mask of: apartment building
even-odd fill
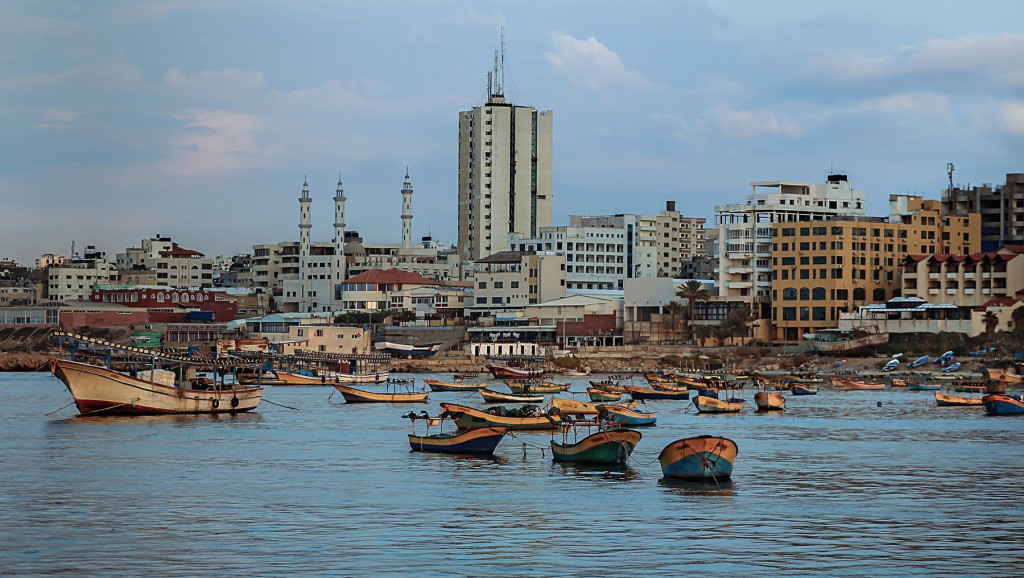
[[[543,227],[539,238],[523,238],[517,232],[509,235],[509,246],[520,252],[553,252],[565,256],[565,289],[570,290],[621,290],[628,271],[626,262],[627,240],[627,229],[618,227],[570,226]]]
[[[902,259],[909,254],[930,254],[942,252],[971,253],[980,243],[979,215],[943,216],[940,201],[922,199],[916,196],[890,195],[890,217],[837,216],[827,221],[805,222],[781,222],[772,224],[771,263],[772,269],[771,318],[774,329],[770,338],[780,341],[795,341],[816,330],[837,327],[840,314],[870,303],[882,303],[902,293]]]
[[[902,271],[902,296],[920,298],[934,305],[945,304],[961,307],[981,307],[993,300],[1015,300],[1024,299],[1024,245],[1005,245],[995,252],[968,254],[914,254],[905,256],[900,263]]]
[[[1005,184],[994,188],[989,184],[963,189],[954,186],[951,191],[947,188],[942,195],[943,208],[946,214],[962,216],[974,213],[979,214],[981,219],[981,252],[992,252],[1005,244],[1021,243],[1024,239],[1024,173],[1006,173]]]
[[[367,313],[386,310],[390,308],[392,294],[422,287],[434,287],[439,285],[437,281],[425,278],[421,275],[396,269],[387,270],[371,270],[349,278],[341,285],[340,300],[340,306],[341,310],[352,312],[363,312]]]
[[[566,295],[566,255],[554,253],[539,253],[515,251],[506,251],[477,260],[475,264],[473,302],[465,308],[467,316],[487,315],[519,310],[529,305],[540,304]]]
[[[156,271],[156,285],[180,289],[197,288],[210,288],[213,284],[213,259],[206,258],[203,253],[181,247],[169,237],[158,235],[152,238],[142,240],[141,247],[131,247],[116,256],[116,266],[120,269],[148,269]]]

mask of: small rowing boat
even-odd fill
[[[516,381],[506,380],[504,383],[508,386],[512,393],[523,394],[542,394],[557,393],[568,388],[563,388],[561,384],[557,384],[543,381]]]
[[[797,396],[816,395],[818,391],[818,388],[813,386],[796,383],[792,383],[791,387],[791,391],[792,395]]]
[[[636,400],[688,400],[690,396],[690,390],[669,391],[639,386],[627,385],[624,387],[631,397]]]
[[[849,391],[858,390],[884,390],[885,386],[884,383],[867,383],[863,381],[848,380],[835,377],[831,377],[831,382],[833,386]]]
[[[616,393],[610,392],[597,388],[588,388],[587,392],[590,399],[595,402],[610,402],[619,401],[622,397],[623,393]]]
[[[986,413],[990,415],[1019,415],[1024,414],[1024,396],[1016,395],[990,394],[982,398]]]
[[[340,384],[335,384],[334,387],[343,397],[347,403],[423,403],[428,401],[428,394],[425,392],[373,392]]]
[[[528,405],[516,410],[508,410],[502,406],[496,406],[487,411],[452,403],[442,403],[441,406],[447,416],[452,418],[460,429],[466,429],[486,427],[505,427],[511,430],[549,430],[557,428],[561,420],[560,416],[556,412],[549,415],[541,412],[537,406]]]
[[[492,455],[496,447],[507,433],[507,429],[499,427],[470,429],[461,431],[455,430],[448,432],[443,431],[444,418],[431,418],[425,411],[417,415],[413,412],[408,412],[402,416],[411,419],[414,431],[407,435],[412,451],[461,454]],[[426,422],[427,431],[425,435],[417,435],[415,431],[416,420],[422,420]],[[436,433],[430,435],[430,428],[435,424],[441,429]]]
[[[544,394],[513,394],[496,391],[484,387],[478,390],[486,403],[513,403],[536,404],[544,403]]]
[[[657,416],[657,412],[642,412],[632,408],[619,405],[597,405],[598,413],[598,421],[614,424],[618,426],[647,426],[656,424]]]
[[[703,396],[696,396],[692,402],[699,413],[736,413],[742,411],[746,405],[745,400],[741,399],[733,398],[726,400]]]
[[[937,407],[975,407],[984,405],[982,398],[978,397],[961,396],[936,392],[934,394],[936,401]]]
[[[642,433],[633,430],[616,428],[602,429],[581,439],[577,438],[578,429],[583,422],[588,427],[601,427],[594,422],[564,421],[562,428],[562,442],[560,443],[552,439],[550,443],[554,461],[600,464],[620,465],[625,463],[642,436]],[[571,432],[573,441],[569,442]]]
[[[728,438],[705,435],[675,441],[665,446],[658,458],[665,478],[688,480],[722,480],[730,478],[738,451],[737,444]]]
[[[422,381],[424,381],[432,391],[443,392],[470,392],[478,390],[486,386],[482,383],[455,383],[426,378]]]
[[[785,399],[781,392],[767,392],[763,391],[755,394],[754,399],[758,411],[783,411],[785,408]]]

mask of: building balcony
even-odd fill
[[[990,279],[991,277],[991,272],[983,272],[981,277],[983,278],[981,279]]]
[[[975,277],[975,273],[973,272],[965,272],[964,275],[964,279],[974,279]]]
[[[984,288],[981,290],[981,294],[986,295],[990,295],[991,293],[991,289],[989,288]]]
[[[732,281],[725,284],[728,289],[733,289],[752,288],[754,282],[750,281]]]
[[[936,279],[936,280],[940,278],[940,274],[935,272],[931,272],[928,274],[928,278],[931,279]]]
[[[947,272],[946,277],[948,279],[955,279],[958,277],[958,273],[954,272]]]
[[[954,288],[949,288],[946,290],[946,294],[949,295],[956,295],[958,291],[958,289]]]
[[[965,288],[962,292],[966,295],[974,295],[975,291],[975,289],[971,288]]]
[[[940,289],[936,289],[934,288],[928,290],[930,296],[931,295],[939,295],[940,291]]]
[[[737,267],[730,267],[726,269],[726,272],[730,274],[744,274],[744,273],[748,274],[753,273],[753,266],[739,266]]]

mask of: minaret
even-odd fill
[[[337,285],[346,279],[346,261],[344,251],[344,233],[345,229],[344,214],[344,207],[346,199],[343,192],[343,186],[340,174],[337,186],[336,193],[333,199],[335,203],[334,244],[334,265],[332,269],[332,278]]]
[[[310,289],[308,282],[308,264],[310,253],[310,231],[311,227],[310,212],[311,200],[309,193],[308,183],[305,178],[302,190],[302,196],[298,199],[300,203],[300,220],[299,229],[300,233],[299,266],[300,291],[299,300],[299,312],[308,312],[308,293]]]
[[[412,248],[411,234],[412,210],[412,197],[413,191],[407,167],[403,188],[401,192],[403,196],[403,212],[401,216],[402,220],[402,248]]]

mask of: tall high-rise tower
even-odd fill
[[[341,283],[346,279],[346,261],[344,251],[344,235],[345,227],[344,214],[346,197],[344,197],[343,186],[340,174],[337,186],[336,193],[333,199],[335,203],[334,238],[334,258],[332,270],[332,278],[334,286]]]
[[[301,292],[299,302],[299,311],[304,312],[309,311],[309,274],[308,267],[310,252],[310,236],[311,222],[310,213],[311,199],[309,195],[308,181],[304,179],[302,191],[302,196],[298,199],[300,203],[300,217],[299,230],[300,234],[299,267],[299,287]]]
[[[404,183],[401,192],[403,197],[402,206],[402,248],[412,248],[411,232],[412,212],[412,197],[413,191],[407,167]]]
[[[503,92],[504,76],[504,43],[503,39],[501,55],[495,54],[494,69],[488,73],[488,102],[484,105],[459,113],[458,234],[458,249],[461,260],[475,260],[508,249],[508,233],[517,232],[528,238],[536,238],[541,227],[551,226],[552,215],[552,110],[540,111],[533,107],[517,106],[506,102]]]

